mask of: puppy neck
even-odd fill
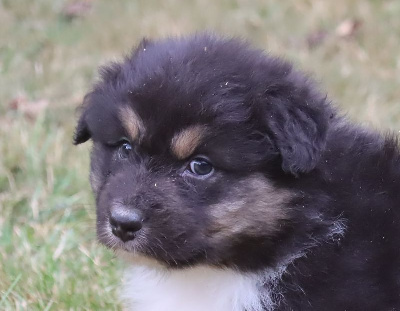
[[[275,286],[277,275],[270,275],[240,272],[236,270],[226,268],[222,269],[204,265],[183,269],[169,269],[153,260],[138,256],[128,258],[129,264],[125,271],[121,297],[127,311],[174,311],[178,310],[187,311],[252,311],[273,310],[275,305],[271,297],[276,295]],[[123,258],[128,259],[125,254]]]

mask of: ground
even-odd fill
[[[271,53],[289,59],[316,79],[332,101],[350,115],[354,120],[382,130],[400,132],[400,1],[312,0],[236,0],[157,1],[87,0],[73,1],[51,0],[0,0],[0,282],[0,310],[119,310],[120,306],[116,303],[116,289],[119,282],[119,264],[112,253],[96,243],[94,229],[94,205],[88,182],[88,163],[89,145],[73,147],[71,138],[76,117],[76,110],[91,82],[95,80],[98,66],[110,60],[118,59],[144,36],[154,38],[210,30],[222,34],[240,36]]]

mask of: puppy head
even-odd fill
[[[144,41],[124,62],[112,64],[102,69],[101,80],[86,97],[74,139],[76,144],[92,139],[94,144],[91,159],[91,185],[96,196],[98,237],[106,246],[152,257],[172,267],[204,263],[216,265],[251,266],[272,262],[282,240],[288,233],[287,225],[291,217],[290,202],[294,194],[275,185],[267,173],[271,171],[297,176],[311,171],[316,165],[324,145],[330,111],[324,97],[317,92],[306,78],[294,71],[288,63],[264,55],[261,51],[249,49],[245,43],[234,40],[220,39],[205,34],[183,39],[168,39],[156,42]]]

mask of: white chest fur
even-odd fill
[[[283,274],[287,272],[287,266],[306,254],[307,250],[312,248],[315,244],[311,244],[304,248],[294,253],[281,261],[281,264],[274,269],[266,269],[260,273],[244,273],[231,269],[219,269],[204,265],[186,269],[178,270],[167,269],[151,259],[123,252],[118,253],[119,257],[128,262],[128,267],[124,274],[124,282],[121,295],[126,307],[125,311],[267,311],[273,311],[276,307],[285,301],[279,283]],[[341,218],[332,222],[331,229],[325,238],[336,241],[345,233],[345,223]]]
[[[125,310],[134,311],[245,311],[263,311],[262,302],[267,309],[272,309],[272,303],[269,291],[265,289],[265,278],[261,278],[254,274],[247,274],[238,272],[231,269],[218,269],[207,266],[201,266],[180,270],[168,270],[157,265],[151,265],[144,263],[135,263],[125,270],[124,277],[124,283],[121,296],[126,306]]]

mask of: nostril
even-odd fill
[[[143,213],[139,210],[135,208],[130,208],[126,206],[120,205],[116,205],[111,207],[110,212],[110,221],[111,227],[113,234],[119,237],[124,241],[128,240],[132,240],[134,237],[134,233],[142,228],[143,218]]]

